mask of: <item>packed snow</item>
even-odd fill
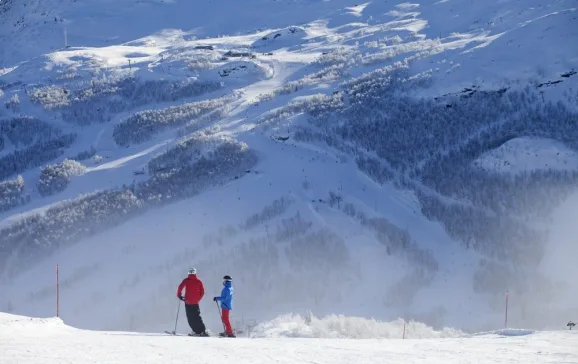
[[[243,364],[268,363],[296,363],[313,362],[321,364],[402,362],[407,363],[566,363],[578,363],[578,331],[535,332],[520,336],[495,333],[486,333],[479,336],[429,339],[412,338],[409,332],[407,339],[368,339],[364,340],[344,339],[292,339],[280,338],[254,339],[240,338],[232,339],[175,337],[160,333],[109,332],[80,330],[66,325],[58,318],[42,319],[4,314],[0,314],[0,351],[2,355],[0,362],[25,364],[42,362],[47,364],[67,362],[145,363],[177,363],[190,360],[200,364],[227,361]]]

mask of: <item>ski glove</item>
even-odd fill
[[[213,301],[217,302],[220,297],[215,297],[214,296]]]
[[[182,296],[181,296],[178,298],[182,301],[183,301],[186,299]]]

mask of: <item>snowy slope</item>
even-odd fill
[[[449,240],[441,229],[418,215],[410,200],[391,189],[386,193],[362,176],[344,179],[352,169],[346,165],[337,164],[334,158],[286,146],[291,153],[280,153],[262,162],[258,174],[245,177],[234,184],[203,194],[192,200],[179,202],[130,221],[120,227],[88,239],[62,253],[48,258],[2,290],[17,309],[43,316],[54,312],[54,278],[52,274],[55,264],[60,264],[61,290],[62,315],[76,325],[93,328],[126,327],[162,329],[174,314],[176,304],[175,289],[190,265],[194,265],[205,282],[209,298],[220,292],[220,277],[227,273],[234,277],[237,296],[235,319],[262,319],[286,312],[303,312],[308,309],[323,313],[331,313],[337,305],[327,306],[326,302],[342,295],[341,312],[354,314],[366,311],[386,319],[378,312],[387,296],[385,290],[376,290],[374,285],[394,284],[410,267],[405,261],[390,256],[371,234],[350,218],[339,214],[331,207],[313,200],[326,199],[326,188],[348,191],[357,208],[372,215],[376,209],[400,224],[411,222],[412,231],[441,258],[460,253],[458,248],[443,243]],[[292,217],[298,212],[307,221],[312,221],[315,227],[337,230],[350,250],[343,259],[329,251],[318,252],[317,268],[308,267],[303,271],[293,271],[283,257],[286,243],[251,249],[251,238],[265,238],[269,233],[264,225],[226,241],[225,245],[212,247],[203,242],[205,234],[217,232],[220,228],[235,227],[262,207],[281,196],[295,200],[285,217]],[[467,272],[467,262],[462,259],[459,264],[449,261],[440,276],[467,291],[468,277],[457,274]],[[476,304],[465,306],[448,297],[438,296],[439,302],[462,312],[456,319],[468,314]],[[213,302],[209,300],[200,304],[209,322],[217,323]],[[340,277],[341,284],[328,291],[318,292],[334,274]],[[30,281],[36,282],[32,290],[22,289],[21,284]],[[223,253],[240,245],[246,252],[232,251],[222,259]],[[416,304],[427,310],[436,301]],[[275,219],[270,224],[270,235],[274,236],[276,228]],[[125,304],[111,306],[101,303],[115,301]],[[306,179],[310,187],[305,191],[301,185]],[[398,315],[404,315],[404,310],[396,309]],[[430,235],[422,236],[426,230]]]
[[[564,145],[553,140],[542,139],[538,138],[517,138],[511,140],[482,156],[473,163],[480,168],[506,173],[517,174],[524,171],[529,172],[539,169],[549,169],[576,170],[578,166],[578,154]]]
[[[512,336],[490,333],[469,337],[416,339],[409,337],[405,340],[370,339],[366,340],[340,339],[285,339],[281,338],[259,339],[238,338],[232,339],[172,337],[157,333],[103,332],[80,330],[67,326],[57,319],[40,319],[1,314],[0,349],[3,363],[36,363],[40,357],[46,363],[74,362],[145,363],[175,363],[192,358],[199,363],[209,363],[225,360],[233,360],[237,363],[299,363],[303,362],[328,363],[348,363],[353,360],[359,363],[392,362],[419,363],[494,363],[498,362],[519,363],[576,363],[578,335],[570,331],[537,332],[521,336]]]
[[[199,131],[218,145],[223,140],[245,143],[259,157],[246,169],[202,188],[189,198],[143,210],[129,218],[115,216],[109,225],[91,228],[90,223],[76,221],[65,213],[47,227],[88,224],[78,239],[75,230],[56,238],[38,235],[10,247],[8,257],[1,261],[0,310],[45,317],[54,315],[54,265],[60,264],[61,315],[68,324],[96,330],[163,330],[173,318],[176,304],[175,287],[193,264],[208,288],[208,296],[217,295],[222,274],[233,275],[237,294],[235,318],[242,327],[244,322],[269,320],[287,312],[343,313],[386,320],[414,318],[436,327],[447,325],[468,331],[502,326],[504,288],[500,279],[490,277],[489,293],[478,287],[480,267],[488,267],[493,257],[462,247],[441,223],[425,215],[415,190],[390,181],[379,183],[360,170],[354,153],[338,145],[297,140],[296,134],[307,122],[312,104],[347,98],[346,93],[355,88],[355,80],[380,77],[388,72],[409,72],[404,82],[417,84],[410,96],[446,101],[448,110],[461,97],[504,89],[516,92],[529,87],[544,100],[559,102],[575,113],[578,107],[578,43],[577,3],[572,1],[417,1],[412,3],[371,2],[360,4],[349,0],[245,1],[215,0],[201,3],[187,1],[6,1],[0,11],[0,118],[33,117],[77,136],[58,156],[3,177],[3,181],[22,175],[31,201],[0,212],[2,228],[10,228],[27,216],[51,216],[50,209],[89,193],[145,182],[155,176],[147,163],[184,145],[179,143]],[[547,280],[540,288],[559,285],[565,290],[552,290],[550,302],[536,301],[536,291],[512,293],[511,321],[517,325],[559,328],[577,306],[568,298],[576,285],[571,264],[563,271],[556,269],[571,246],[568,237],[576,231],[555,217],[553,227],[564,238],[551,241],[540,274],[527,280]],[[553,168],[576,172],[576,147],[545,139],[515,138],[476,158],[473,164],[497,172]],[[48,195],[39,193],[42,168],[94,149],[96,154],[78,161],[85,166],[63,189]],[[366,221],[381,218],[411,236],[403,252]],[[212,327],[220,326],[210,298],[200,305]],[[506,121],[498,119],[467,135],[459,145]],[[23,148],[6,136],[1,158]],[[282,210],[267,215],[267,209],[277,199],[292,201]],[[571,221],[576,215],[570,206],[561,206],[559,215]],[[25,248],[48,247],[26,260]],[[451,195],[441,197],[452,204],[470,204]],[[432,132],[428,140],[444,140],[445,136]],[[454,145],[437,152],[450,155]],[[189,162],[185,159],[174,159],[178,166]],[[439,194],[428,187],[422,189],[429,194]],[[247,219],[257,213],[256,224]],[[519,273],[528,266],[514,266]]]

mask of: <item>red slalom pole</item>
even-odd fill
[[[56,268],[56,316],[59,317],[59,266],[57,263]]]
[[[508,303],[509,293],[510,292],[506,291],[505,309],[505,328],[507,328],[508,314]]]

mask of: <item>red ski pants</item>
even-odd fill
[[[230,321],[230,310],[226,309],[222,309],[222,321],[225,327],[225,332],[230,335],[234,334],[233,333],[232,327]]]

